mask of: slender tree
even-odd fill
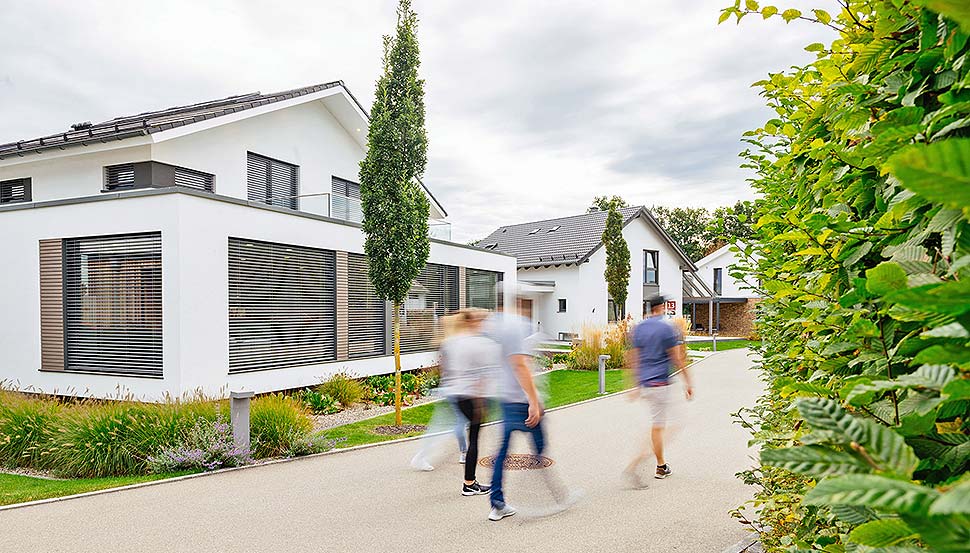
[[[367,155],[360,165],[360,176],[365,250],[369,263],[369,276],[379,296],[393,304],[393,349],[395,361],[395,409],[397,426],[402,425],[401,404],[400,320],[402,306],[415,279],[426,264],[430,247],[428,233],[429,203],[418,182],[425,169],[427,161],[427,138],[425,128],[424,81],[418,77],[419,48],[416,34],[418,19],[408,0],[401,0],[398,7],[396,35],[384,37],[383,73],[377,83],[368,133]]]
[[[631,267],[631,258],[628,246],[623,236],[623,216],[619,213],[617,204],[610,205],[602,238],[606,251],[606,268],[604,273],[609,295],[614,301],[614,319],[619,320],[620,306],[625,305],[628,293],[628,289]]]
[[[614,195],[611,197],[605,196],[595,196],[591,205],[588,209],[589,213],[600,211],[608,211],[614,207],[618,209],[621,208],[628,207],[628,203],[619,195]]]

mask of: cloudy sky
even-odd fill
[[[561,0],[413,0],[421,19],[422,75],[427,81],[429,165],[425,180],[449,212],[457,241],[479,238],[500,225],[583,212],[593,196],[619,194],[634,204],[714,207],[753,197],[737,159],[740,133],[760,125],[770,114],[750,84],[770,72],[811,60],[802,46],[831,38],[813,25],[746,19],[742,25],[716,25],[719,10],[730,0],[565,1]],[[86,1],[3,1],[0,19],[0,143],[64,130],[73,122],[106,118],[259,90],[267,92],[340,79],[369,107],[380,68],[381,36],[394,30],[394,0],[246,0]],[[784,5],[800,7],[832,1],[790,0]]]

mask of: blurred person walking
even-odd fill
[[[652,456],[656,459],[655,479],[663,479],[673,474],[664,457],[664,445],[665,431],[671,422],[671,409],[674,400],[670,385],[670,377],[673,369],[679,369],[684,382],[686,399],[690,400],[693,395],[692,379],[687,368],[683,334],[663,317],[666,298],[658,294],[648,299],[652,315],[636,325],[630,333],[629,340],[631,348],[627,351],[627,364],[629,379],[636,385],[631,399],[641,398],[645,403],[650,416],[651,429],[643,446],[625,470],[623,474],[634,488],[645,487],[639,476],[640,465]]]

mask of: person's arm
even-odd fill
[[[685,384],[685,395],[688,400],[692,398],[693,394],[692,379],[687,366],[685,353],[686,349],[683,345],[679,344],[667,350],[668,354],[674,365],[680,372]]]
[[[513,354],[509,359],[519,383],[528,398],[529,405],[528,416],[525,422],[528,427],[535,427],[541,419],[542,415],[542,407],[529,364],[529,356],[524,354]]]

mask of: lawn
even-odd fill
[[[598,392],[598,371],[559,370],[543,374],[537,377],[537,385],[546,392],[545,403],[547,408],[557,407],[596,397]],[[326,434],[331,438],[344,440],[337,447],[342,448],[386,441],[398,438],[419,435],[419,431],[398,436],[376,434],[373,429],[378,426],[394,424],[394,412],[332,429]],[[410,424],[427,425],[435,407],[434,402],[403,410],[402,421],[405,425]],[[611,370],[606,372],[606,391],[609,393],[621,391],[625,388],[624,378],[621,370]],[[497,408],[492,408],[488,420],[497,419]]]
[[[158,474],[154,475],[85,479],[55,480],[8,474],[0,474],[0,505],[5,505],[76,494],[98,490],[157,480],[187,474],[186,472],[171,474]]]
[[[760,345],[761,341],[747,340],[718,340],[717,345],[717,350],[720,351],[735,349],[754,347]],[[687,343],[688,349],[695,351],[712,351],[712,346],[710,341],[691,341]]]

